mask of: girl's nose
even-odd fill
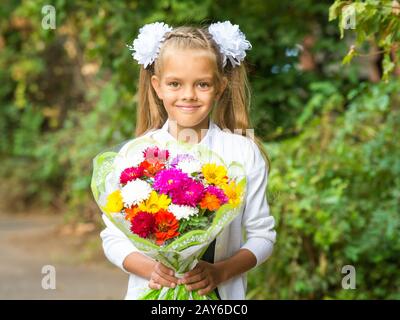
[[[194,88],[190,86],[186,86],[183,93],[183,100],[196,100],[196,94]]]

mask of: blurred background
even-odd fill
[[[99,235],[102,225],[99,211],[90,191],[92,160],[98,152],[134,137],[138,68],[125,44],[131,44],[143,24],[162,20],[172,26],[185,24],[204,24],[227,20],[239,26],[254,47],[247,55],[252,92],[251,116],[256,134],[263,139],[272,163],[267,194],[272,214],[276,219],[278,236],[273,255],[267,262],[248,274],[248,299],[400,299],[400,71],[398,46],[400,35],[400,7],[397,1],[340,1],[242,0],[234,2],[225,0],[96,1],[6,1],[0,8],[0,299],[123,299],[127,285],[127,275],[109,263],[104,256]],[[43,265],[53,265],[57,272],[57,289],[43,290]],[[346,274],[341,272],[346,264],[355,267],[355,289],[347,289],[342,285]],[[350,3],[350,14],[343,8]]]

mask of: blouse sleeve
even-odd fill
[[[125,259],[130,253],[139,251],[127,237],[114,225],[103,213],[102,217],[106,227],[105,229],[101,231],[100,236],[102,239],[102,244],[105,255],[109,261],[124,271],[124,272],[129,273],[123,266],[123,263]]]
[[[276,232],[274,228],[275,223],[274,218],[270,214],[270,209],[268,204],[266,195],[268,179],[268,169],[265,161],[257,145],[251,140],[252,147],[248,158],[247,167],[250,168],[247,175],[248,180],[247,187],[247,193],[246,202],[242,219],[242,225],[245,230],[247,240],[242,247],[251,251],[255,256],[257,260],[257,266],[267,260],[272,253],[274,244],[276,239]]]

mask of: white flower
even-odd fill
[[[168,208],[168,212],[169,210],[172,214],[173,213],[177,220],[185,219],[189,219],[190,216],[193,216],[198,214],[199,210],[197,207],[194,207],[182,205],[170,204]]]
[[[192,173],[197,172],[201,172],[202,164],[197,160],[184,159],[178,163],[177,168],[181,169],[182,171],[190,176]]]
[[[225,68],[227,57],[231,63],[233,67],[240,64],[240,62],[244,60],[246,54],[245,50],[248,50],[252,48],[250,42],[246,39],[244,34],[240,30],[238,25],[232,25],[230,21],[223,22],[219,22],[211,24],[208,29],[214,40],[218,44],[221,53],[223,57],[223,66]]]
[[[173,30],[166,24],[162,22],[156,22],[151,24],[147,24],[140,28],[138,37],[134,40],[132,46],[126,46],[132,51],[133,51],[132,55],[134,59],[138,61],[139,64],[143,64],[144,68],[153,63],[153,61],[157,58],[161,45],[164,40],[164,34]]]
[[[121,189],[121,193],[124,204],[126,207],[130,207],[133,205],[137,205],[141,202],[148,199],[149,196],[152,190],[150,184],[144,181],[139,179],[134,179],[136,180],[130,181]]]

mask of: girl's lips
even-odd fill
[[[187,106],[181,106],[177,105],[177,106],[181,111],[186,112],[195,112],[198,108],[199,110],[200,106],[193,106],[195,105]]]

